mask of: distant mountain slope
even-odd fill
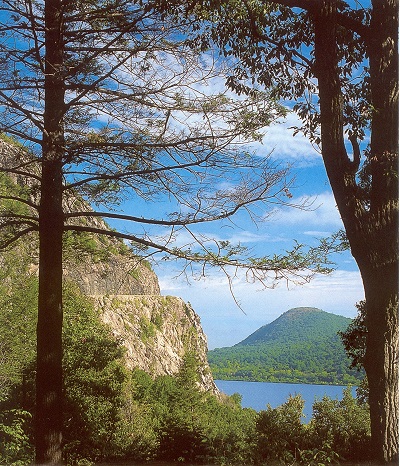
[[[341,316],[325,312],[320,309],[312,307],[300,307],[291,309],[283,314],[273,322],[260,328],[244,340],[235,346],[259,344],[274,341],[278,342],[283,340],[292,343],[304,340],[305,336],[309,339],[314,340],[329,338],[340,330],[344,329],[350,324],[351,319]]]
[[[305,383],[354,384],[359,382],[363,375],[354,370],[349,370],[349,361],[337,332],[345,330],[352,319],[328,313],[316,308],[304,307],[298,307],[286,312],[273,322],[260,328],[244,340],[232,347],[220,348],[208,352],[208,357],[212,372],[215,379],[231,380],[244,380],[278,382]]]

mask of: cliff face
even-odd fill
[[[83,294],[93,297],[102,320],[110,326],[115,336],[121,340],[127,349],[126,363],[129,368],[139,368],[154,376],[161,375],[173,375],[177,373],[187,352],[194,352],[200,363],[199,373],[201,381],[201,388],[208,391],[218,392],[211,375],[207,360],[207,342],[198,316],[190,306],[177,297],[161,296],[157,277],[146,261],[134,255],[122,241],[111,238],[85,234],[66,234],[64,252],[64,278],[77,284]],[[9,168],[20,164],[25,155],[19,149],[0,139],[0,166]],[[38,260],[37,237],[32,233],[28,238],[30,242],[16,247],[28,258],[30,273],[38,272]],[[38,191],[36,182],[21,176],[9,175],[7,189],[9,191],[24,186],[29,188],[31,199],[38,203]],[[64,203],[64,211],[77,210],[91,212],[91,207],[79,197],[68,196]],[[86,224],[100,228],[106,228],[104,221],[96,216],[86,220]],[[38,167],[35,163],[33,169],[36,176],[40,175]],[[0,253],[0,266],[3,260]]]
[[[64,270],[64,277],[68,280],[72,281],[77,284],[83,293],[87,295],[159,295],[160,291],[157,277],[151,269],[143,262],[139,261],[133,257],[117,255],[113,255],[105,259],[95,262],[91,261],[72,264],[68,264]]]
[[[126,362],[129,368],[139,368],[153,375],[176,374],[179,370],[186,353],[193,352],[197,357],[200,363],[199,373],[201,389],[217,392],[207,361],[207,342],[198,316],[191,307],[178,297],[153,295],[115,295],[113,296],[98,296],[94,297],[97,306],[104,322],[110,325],[115,336],[121,339],[127,349]]]

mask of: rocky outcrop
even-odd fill
[[[84,261],[65,267],[64,274],[65,278],[76,283],[84,294],[89,295],[143,295],[147,294],[154,295],[159,295],[160,291],[157,277],[146,262],[129,255],[113,255],[104,260],[100,260],[96,262],[90,261],[88,262]]]
[[[207,340],[201,326],[200,319],[191,306],[178,297],[153,295],[116,295],[112,296],[93,296],[103,321],[111,327],[115,336],[120,339],[127,350],[126,355],[126,363],[129,368],[139,368],[154,376],[168,374],[172,375],[178,373],[186,353],[195,353],[199,362],[200,387],[206,391],[218,392],[213,380],[207,361]]]

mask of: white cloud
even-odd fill
[[[313,165],[317,163],[322,163],[320,154],[317,147],[313,146],[307,137],[300,133],[293,135],[293,127],[300,125],[300,120],[294,112],[289,112],[285,119],[280,119],[266,128],[266,133],[261,144],[253,144],[252,147],[255,148],[260,155],[266,155],[272,152],[273,157],[289,162],[296,162],[296,166],[304,166]]]
[[[331,192],[324,192],[315,196],[311,195],[309,198],[312,205],[306,209],[291,208],[285,207],[275,208],[272,212],[271,218],[273,222],[282,225],[297,226],[304,225],[304,231],[310,234],[310,227],[314,227],[323,228],[330,227],[338,229],[343,226],[336,204],[335,200]],[[299,205],[303,202],[304,198],[300,198],[296,199],[292,199],[293,204]]]
[[[310,231],[304,231],[303,234],[308,236],[317,237],[325,237],[330,236],[332,232],[328,231],[308,230]]]

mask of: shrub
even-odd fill
[[[33,457],[33,449],[30,440],[30,425],[31,415],[29,412],[19,409],[14,409],[0,413],[0,463],[3,465],[8,465],[21,466],[31,464]]]
[[[289,398],[286,402],[276,408],[272,408],[268,405],[267,410],[260,412],[256,423],[257,441],[257,455],[259,460],[264,461],[276,461],[293,462],[298,455],[298,451],[303,448],[306,436],[306,426],[300,421],[303,415],[304,401],[299,394]]]
[[[314,447],[320,451],[330,455],[334,452],[341,460],[352,461],[360,461],[369,459],[370,453],[369,445],[370,443],[370,422],[368,405],[354,398],[351,393],[351,389],[349,388],[344,390],[342,400],[332,399],[325,397],[320,401],[316,401],[313,406],[313,415],[310,425],[311,441]]]
[[[121,359],[124,353],[122,346],[113,336],[110,329],[101,322],[89,300],[85,298],[73,287],[67,286],[64,291],[64,297],[66,312],[63,338],[65,347],[64,358],[64,371],[66,396],[65,407],[65,452],[67,461],[72,464],[77,464],[85,459],[94,461],[100,459],[105,459],[115,453],[115,435],[120,418],[121,409],[123,402],[123,389],[127,379],[127,374]]]

